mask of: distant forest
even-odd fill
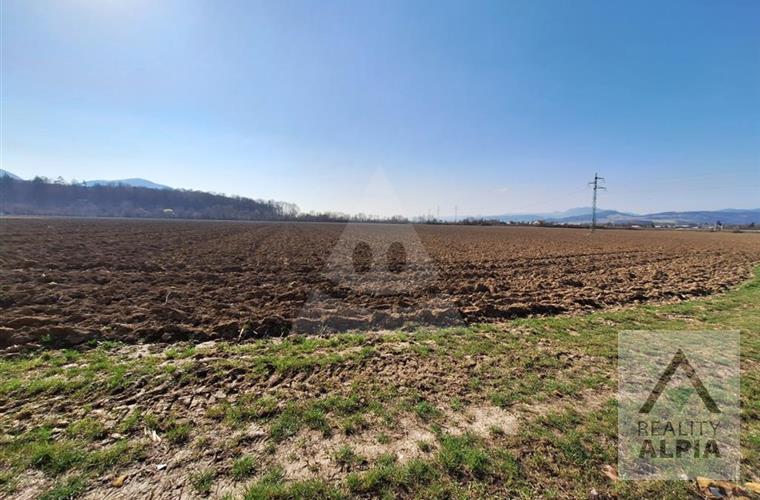
[[[3,175],[0,179],[0,215],[73,216],[102,217],[169,218],[235,220],[270,220],[395,222],[400,223],[408,222],[404,217],[380,218],[361,214],[353,216],[337,213],[301,213],[295,204],[270,200],[261,200],[189,190],[169,189],[154,189],[124,185],[103,185],[89,186],[76,182],[67,183],[63,179],[51,180],[39,176],[32,181],[14,179]]]
[[[276,220],[295,216],[299,210],[294,204],[272,201],[256,200],[240,197],[232,197],[198,191],[167,189],[154,189],[124,185],[107,185],[87,186],[77,183],[66,183],[61,180],[53,181],[38,177],[31,181],[17,180],[5,176],[0,179],[0,212],[6,215],[40,215],[114,217],[170,217],[198,219],[251,220]]]

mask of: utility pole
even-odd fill
[[[458,211],[458,206],[455,205],[454,209],[455,209],[454,223],[456,224],[457,223]]]
[[[601,189],[606,191],[606,187],[600,184],[600,180],[602,184],[606,181],[603,177],[599,177],[597,172],[595,176],[593,181],[588,184],[593,186],[592,216],[591,231],[593,232],[596,227],[596,221],[597,199],[597,190]]]

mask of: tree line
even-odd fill
[[[5,175],[0,180],[0,212],[6,215],[31,215],[113,217],[172,217],[192,219],[253,220],[274,220],[296,216],[299,208],[293,204],[269,200],[256,200],[248,198],[215,194],[200,191],[173,189],[153,189],[122,184],[87,186],[78,182],[67,183],[60,179],[53,181],[39,176],[30,181],[13,179]]]
[[[109,217],[165,218],[236,220],[281,220],[351,222],[375,222],[408,223],[407,219],[401,216],[383,217],[362,214],[352,215],[333,212],[301,212],[296,204],[271,200],[262,200],[183,189],[154,189],[123,184],[89,186],[75,181],[67,182],[61,178],[51,180],[40,176],[30,180],[18,180],[4,175],[0,180],[0,215]]]

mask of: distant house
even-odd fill
[[[163,208],[163,214],[166,216],[175,216],[175,213],[173,209],[169,208],[165,208],[164,210]]]

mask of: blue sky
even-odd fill
[[[38,175],[82,179],[141,177],[172,186],[291,201],[305,210],[418,214],[427,212],[485,214],[555,210],[590,204],[591,193],[585,185],[597,170],[607,178],[609,191],[600,195],[602,207],[643,211],[760,207],[760,1],[613,2],[605,1],[444,2],[440,1],[292,1],[2,0],[2,167],[23,177]],[[364,190],[379,168],[393,188],[398,201],[368,205]]]

